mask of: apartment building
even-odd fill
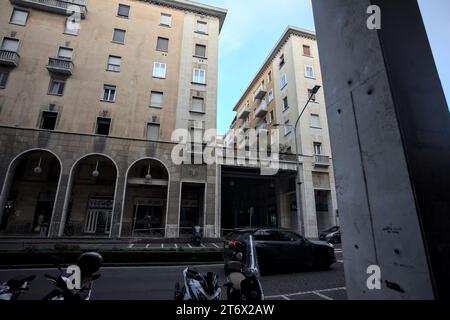
[[[338,216],[335,185],[324,95],[322,90],[312,96],[312,89],[317,85],[322,85],[319,56],[315,33],[295,27],[289,26],[243,94],[234,108],[236,117],[231,125],[232,130],[246,132],[251,128],[255,129],[280,130],[280,152],[285,153],[299,154],[301,163],[301,184],[296,184],[300,203],[298,207],[300,219],[298,224],[287,225],[287,227],[296,227],[308,237],[317,237],[319,231],[338,224]],[[311,96],[311,100],[300,119],[296,133],[294,127],[300,114]],[[296,150],[295,135],[297,134],[299,150]],[[290,214],[281,212],[282,215]]]
[[[214,237],[219,235],[215,201],[216,165],[174,165],[170,156],[174,146],[170,136],[175,129],[204,130],[216,127],[219,34],[226,16],[226,10],[183,0],[5,0],[0,3],[0,186],[0,236],[18,235],[58,237],[66,236],[87,237],[177,237],[190,232],[192,225],[204,226],[206,236]]]

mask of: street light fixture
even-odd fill
[[[300,209],[300,185],[302,184],[300,170],[301,170],[300,153],[298,142],[297,131],[300,120],[304,112],[314,96],[319,91],[321,87],[320,85],[315,85],[310,91],[309,89],[310,94],[309,98],[299,115],[294,126],[287,124],[275,124],[274,127],[289,127],[294,129],[294,134],[295,138],[297,167],[298,183],[297,205]],[[301,231],[304,236],[305,231],[304,224],[302,216],[300,216],[301,224]]]

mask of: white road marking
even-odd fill
[[[213,246],[217,248],[219,248],[219,246],[217,244],[213,243],[212,244]]]
[[[191,244],[188,244],[188,247],[191,248],[192,248]]]
[[[287,297],[301,295],[314,294],[328,292],[343,290],[346,290],[346,287],[336,287],[338,288],[333,288],[317,290],[307,291],[300,292],[287,294],[281,295],[266,296],[266,298],[279,298],[284,296]]]
[[[144,247],[146,248],[149,248],[150,244],[148,244]]]
[[[205,248],[205,245],[203,244],[200,245],[204,248]]]
[[[164,244],[162,242],[161,244],[161,248],[164,248]]]
[[[291,300],[291,299],[283,295],[280,296],[285,300]]]
[[[134,244],[129,244],[128,248],[130,249],[134,247]]]
[[[344,261],[342,260],[337,260],[338,263],[344,263]]]
[[[177,250],[178,246],[178,245],[175,243],[174,245]]]
[[[313,292],[313,294],[314,294],[322,298],[322,299],[329,300],[335,300],[325,295],[320,293],[321,292]]]

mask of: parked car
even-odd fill
[[[269,228],[253,228],[249,229],[238,229],[231,232],[225,237],[224,246],[224,255],[225,265],[229,261],[234,259],[236,252],[246,252],[246,240],[249,235],[253,235],[258,259],[259,266],[262,272],[272,268],[303,267],[321,269],[328,269],[336,260],[333,245],[323,241],[317,241],[309,240],[298,234],[290,230]]]
[[[321,240],[329,242],[334,244],[341,243],[341,233],[340,228],[339,226],[335,226],[321,232],[319,238]]]

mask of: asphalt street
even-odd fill
[[[183,266],[162,266],[160,267],[105,267],[100,270],[101,278],[95,282],[92,296],[92,300],[168,300],[173,299],[175,283],[182,282],[182,274]],[[337,249],[336,256],[339,261],[332,265],[331,270],[323,271],[295,272],[271,274],[261,278],[264,293],[267,299],[286,300],[339,300],[346,299],[345,283],[341,250]],[[22,277],[34,274],[38,277],[31,283],[31,290],[20,297],[23,300],[39,300],[53,289],[53,285],[43,277],[47,274],[57,276],[59,272],[55,269],[22,269],[18,270],[0,270],[0,282],[16,277]],[[197,266],[200,271],[212,271],[219,275],[221,284],[225,283],[225,276],[222,265]],[[224,293],[221,298],[226,298]]]

